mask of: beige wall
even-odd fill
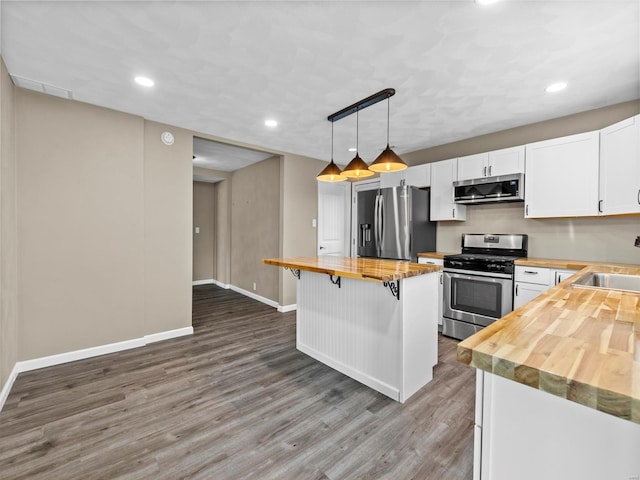
[[[312,226],[312,220],[317,218],[317,174],[326,166],[326,162],[291,154],[284,154],[281,161],[282,209],[281,233],[282,239],[282,247],[281,256],[285,257],[300,256],[315,256],[317,252],[317,228]],[[279,303],[283,305],[296,304],[296,280],[289,272],[281,271],[281,285]]]
[[[145,333],[144,322],[144,122],[142,118],[81,103],[16,89],[16,119],[18,170],[18,186],[20,337],[19,357],[23,360],[140,337]]]
[[[534,219],[524,219],[523,203],[481,205],[469,206],[467,210],[467,222],[438,222],[437,250],[455,252],[460,251],[461,233],[525,233],[529,235],[529,257],[585,260],[640,264],[640,249],[633,247],[634,238],[640,234],[640,217],[619,216],[596,218],[566,218],[538,220]]]
[[[145,335],[190,326],[192,309],[191,297],[192,261],[192,185],[192,165],[193,137],[191,132],[171,126],[144,121],[144,257],[145,279],[144,285]],[[162,131],[170,131],[176,140],[172,146],[164,145],[160,140]]]
[[[227,285],[231,283],[231,186],[231,180],[225,180],[215,184],[214,188],[215,196],[215,238],[214,242],[215,246],[215,266],[214,279],[223,284]]]
[[[231,264],[230,280],[232,285],[254,293],[253,282],[257,284],[256,294],[278,302],[279,295],[278,268],[261,264],[262,258],[277,257],[279,252],[280,192],[280,157],[276,156],[233,172],[231,195]]]
[[[17,268],[18,258],[16,184],[16,170],[14,109],[14,89],[3,61],[0,57],[0,389],[4,386],[14,365],[18,359],[19,338],[18,333],[18,283]]]
[[[16,89],[16,127],[18,199],[19,270],[19,361],[117,342],[191,325],[192,199],[192,136],[190,132],[147,121],[139,117],[77,102]],[[161,144],[160,132],[170,129],[176,140],[173,146]]]
[[[437,247],[438,251],[460,251],[461,233],[525,233],[529,235],[529,256],[631,263],[640,264],[640,249],[632,246],[635,236],[640,235],[640,216],[547,219],[543,220],[524,219],[523,203],[467,206],[467,222],[438,222]],[[402,155],[404,160],[413,165],[425,163],[529,143],[536,141],[599,129],[640,113],[640,100],[638,100],[495,133]]]
[[[199,182],[193,182],[193,275],[192,277],[193,281],[214,279],[215,247],[214,215],[215,211],[215,188],[213,183]],[[196,229],[199,229],[199,233],[196,233]]]

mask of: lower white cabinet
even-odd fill
[[[477,369],[474,462],[474,480],[534,480],[569,479],[592,480],[614,479],[627,480],[640,478],[640,425],[487,372]]]
[[[527,303],[535,298],[539,295],[577,272],[576,270],[560,269],[538,267],[520,266],[516,266],[515,271],[515,279],[513,304],[515,309]]]
[[[443,288],[443,273],[441,270],[438,274],[438,310],[437,315],[439,328],[442,324],[444,291]],[[443,266],[443,259],[437,259],[420,257],[418,259],[418,263],[423,264],[432,264],[436,265]]]

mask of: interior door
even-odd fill
[[[317,247],[317,255],[348,256],[349,244],[350,206],[351,186],[349,182],[332,183],[326,182],[318,182],[318,215],[317,232],[318,236]]]

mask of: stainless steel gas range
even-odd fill
[[[443,334],[458,339],[465,339],[513,310],[514,260],[527,256],[528,238],[526,234],[462,234],[462,253],[458,255],[448,255],[444,257],[444,276]]]

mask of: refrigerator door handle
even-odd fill
[[[380,197],[379,208],[380,242],[380,256],[384,247],[385,221],[384,214],[384,197],[381,195]]]
[[[379,209],[379,205],[380,195],[376,195],[374,206],[374,239],[376,251],[376,255],[379,256],[380,254],[380,249],[379,228],[379,214],[378,216]]]

